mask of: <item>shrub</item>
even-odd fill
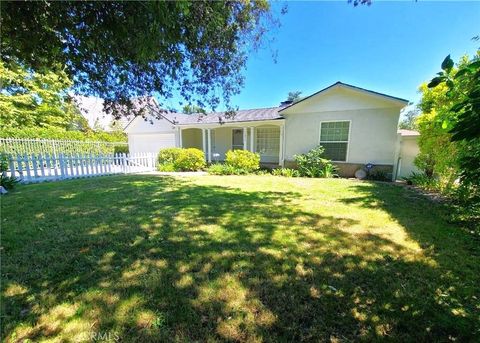
[[[204,152],[196,148],[188,148],[186,149],[181,149],[181,151],[174,162],[175,170],[180,171],[195,171],[202,170],[206,165]]]
[[[323,167],[320,172],[320,177],[327,178],[329,178],[338,177],[337,170],[338,172],[338,168],[329,161],[323,165]]]
[[[1,153],[0,156],[0,186],[3,186],[5,189],[10,190],[14,188],[16,184],[20,181],[18,178],[11,176],[10,177],[6,175],[7,170],[9,165],[8,160],[8,156],[5,154]]]
[[[129,146],[127,145],[115,145],[114,148],[114,154],[125,153],[123,154],[128,154],[129,152]]]
[[[336,169],[330,160],[323,158],[324,149],[322,146],[318,146],[305,154],[297,155],[294,156],[296,162],[298,167],[298,170],[301,176],[312,177],[331,177],[335,176]]]
[[[292,177],[296,177],[300,176],[300,174],[298,170],[286,168],[279,168],[277,169],[273,169],[272,171],[272,175],[277,176]]]
[[[205,157],[204,152],[200,150],[195,148],[189,148],[185,149],[179,148],[167,148],[159,151],[158,157],[158,170],[167,172],[178,171],[197,171],[203,169],[205,166]]]
[[[381,181],[391,181],[391,179],[392,178],[388,177],[388,173],[384,170],[378,169],[374,170],[372,170],[368,172],[366,179],[370,180]]]
[[[168,163],[164,164],[158,164],[157,169],[158,171],[165,172],[175,172],[175,165],[172,163]]]
[[[244,169],[237,168],[227,164],[212,164],[207,170],[208,173],[214,175],[242,175],[249,174],[249,172]]]
[[[254,172],[260,168],[260,155],[246,150],[229,150],[226,154],[226,158],[225,160],[226,164],[238,170],[241,170],[247,172]]]
[[[179,155],[181,154],[182,150],[181,148],[168,148],[160,150],[157,158],[159,166],[160,165],[167,164],[171,164],[173,165],[178,158]]]

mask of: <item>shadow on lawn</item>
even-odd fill
[[[461,263],[468,268],[458,270],[462,251],[452,252],[449,248],[464,249],[462,240],[446,229],[435,230],[439,218],[419,215],[430,206],[420,198],[404,206],[394,203],[405,195],[398,189],[378,184],[356,185],[359,196],[342,200],[350,206],[383,209],[396,219],[422,247],[416,251],[379,234],[352,231],[360,223],[353,219],[304,212],[297,205],[303,194],[292,192],[245,192],[230,187],[197,185],[188,181],[164,177],[136,176],[106,179],[90,182],[75,181],[61,189],[49,185],[49,198],[43,203],[33,203],[27,191],[17,196],[29,209],[14,227],[3,230],[3,334],[11,340],[36,339],[57,336],[67,340],[84,339],[92,332],[113,333],[126,341],[223,340],[312,341],[392,338],[396,340],[422,340],[473,339],[478,333],[478,311],[472,298],[479,286],[462,284],[479,279],[472,274],[477,266]]]

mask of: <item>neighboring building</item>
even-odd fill
[[[131,152],[156,152],[165,147],[195,147],[203,150],[209,162],[224,159],[226,151],[233,149],[245,149],[258,152],[264,164],[294,167],[294,155],[306,152],[320,144],[324,146],[326,156],[334,161],[343,176],[353,176],[356,170],[370,163],[399,179],[414,169],[412,162],[416,151],[411,145],[416,145],[416,140],[397,131],[400,110],[408,104],[406,100],[338,82],[322,90],[295,103],[284,102],[278,107],[265,108],[236,111],[235,117],[229,118],[222,112],[203,115],[189,115],[178,113],[163,113],[161,119],[136,117],[126,127]]]

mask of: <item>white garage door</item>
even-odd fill
[[[141,153],[146,152],[153,153],[157,154],[159,150],[164,148],[175,147],[175,133],[159,133],[157,134],[132,134],[128,136],[129,148],[130,153]]]

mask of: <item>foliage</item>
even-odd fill
[[[21,181],[17,178],[13,176],[7,176],[6,171],[7,173],[9,166],[9,162],[8,157],[5,153],[0,153],[0,186],[3,186],[5,189],[10,190],[14,188],[16,184],[20,182]]]
[[[339,177],[338,176],[337,171],[338,173],[338,169],[336,166],[329,162],[325,163],[324,163],[322,168],[320,171],[320,177],[325,178]]]
[[[157,169],[158,171],[163,172],[176,172],[175,165],[172,163],[166,163],[162,164],[158,164]]]
[[[430,82],[421,103],[422,109],[426,112],[423,116],[424,122],[418,121],[421,129],[420,152],[418,164],[425,161],[434,168],[427,175],[438,178],[441,191],[455,189],[456,200],[463,202],[465,207],[473,203],[480,204],[480,50],[470,61],[466,56],[462,58],[456,68],[452,59],[448,55],[441,64],[442,70]],[[454,182],[458,177],[460,181],[460,187],[455,187]],[[422,139],[423,133],[433,138],[426,137]]]
[[[187,114],[197,114],[199,113],[206,114],[206,113],[205,109],[199,106],[188,104],[186,105],[184,105],[182,109],[182,113]]]
[[[210,165],[207,170],[208,173],[214,175],[245,175],[250,173],[252,172],[227,164],[216,163],[211,165]]]
[[[407,177],[402,178],[408,183],[406,184],[412,185],[419,186],[427,190],[438,190],[439,188],[438,184],[438,180],[424,173],[421,173],[413,172]]]
[[[272,170],[272,175],[277,176],[292,177],[296,177],[300,176],[300,174],[298,170],[287,168],[277,168]]]
[[[160,150],[158,157],[158,170],[163,171],[197,171],[203,169],[205,166],[205,156],[202,150],[194,148],[182,149],[184,148],[169,148]]]
[[[296,102],[302,99],[301,94],[303,93],[300,91],[290,91],[287,96],[287,101]]]
[[[129,146],[127,145],[117,145],[115,146],[114,147],[114,154],[120,154],[118,153],[128,154],[129,152]]]
[[[124,133],[112,132],[96,132],[90,131],[86,132],[74,131],[69,131],[62,129],[53,127],[47,128],[38,128],[33,127],[29,128],[0,128],[0,138],[36,138],[43,139],[66,140],[91,141],[116,142],[126,142],[127,138]]]
[[[206,165],[204,152],[202,150],[195,148],[189,148],[185,149],[182,149],[176,160],[174,162],[175,169],[179,171],[198,171],[203,169]]]
[[[254,50],[263,45],[263,37],[268,28],[277,27],[277,20],[273,18],[268,1],[167,1],[163,2],[151,1],[130,2],[126,1],[104,2],[68,1],[47,1],[3,1],[1,18],[2,34],[1,50],[3,59],[8,62],[15,61],[33,69],[66,67],[66,72],[70,78],[75,80],[75,90],[78,94],[99,96],[104,99],[107,113],[121,117],[126,106],[130,112],[141,110],[134,107],[131,98],[156,93],[163,99],[170,99],[176,91],[188,102],[195,100],[201,108],[206,102],[212,107],[217,106],[221,98],[228,104],[231,96],[238,93],[243,84],[243,71],[249,51]]]
[[[186,178],[145,175],[127,175],[20,186],[17,191],[1,199],[2,227],[2,322],[0,335],[5,342],[75,342],[95,330],[118,333],[122,342],[169,342],[173,341],[298,342],[360,341],[427,342],[478,342],[478,288],[480,284],[480,248],[478,238],[446,221],[444,208],[404,187],[342,179],[295,179],[270,176],[194,176]]]
[[[317,146],[305,154],[295,155],[294,157],[298,167],[298,170],[301,176],[312,177],[331,177],[335,176],[335,168],[331,162],[331,161],[323,157],[324,152],[324,148],[321,146]]]
[[[403,114],[403,118],[399,123],[399,128],[402,129],[413,130],[417,130],[417,127],[416,120],[420,113],[417,107],[409,110],[404,113]]]
[[[157,160],[159,165],[167,164],[171,164],[173,165],[178,158],[182,151],[182,148],[167,148],[165,149],[161,149],[158,154]]]
[[[66,92],[72,85],[65,71],[61,70],[54,72],[48,70],[41,72],[34,72],[26,69],[15,63],[6,64],[0,60],[0,83],[2,87],[0,94],[0,111],[2,114],[2,128],[9,128],[52,127],[65,128],[72,127],[73,122],[77,125],[81,124],[81,115]]]
[[[226,152],[225,163],[230,166],[236,169],[245,171],[246,172],[254,172],[260,168],[260,155],[247,150],[230,150]]]

